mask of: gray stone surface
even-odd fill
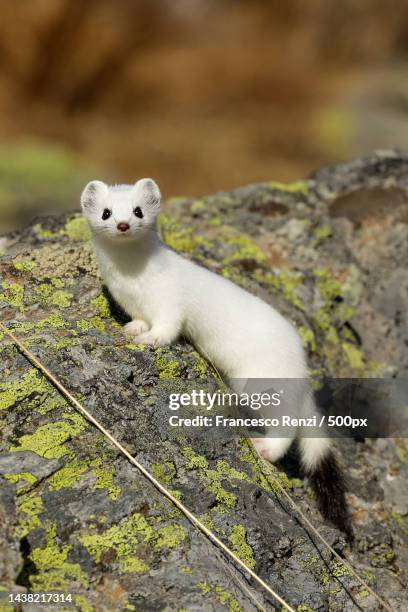
[[[203,378],[216,381],[216,374],[186,341],[159,350],[135,346],[121,331],[122,314],[109,305],[101,289],[84,220],[77,215],[44,219],[2,241],[3,254],[0,260],[0,316],[85,405],[148,467],[297,610],[378,610],[377,602],[307,531],[279,492],[274,479],[278,478],[326,538],[396,610],[406,610],[407,525],[407,448],[405,439],[336,442],[350,479],[350,505],[356,530],[356,544],[350,550],[340,533],[323,521],[306,482],[298,479],[293,458],[273,470],[256,459],[243,441],[216,441],[170,436],[163,424],[168,413],[165,399],[170,381]],[[73,593],[77,610],[140,610],[147,611],[256,610],[247,587],[268,610],[276,604],[240,572],[89,425],[4,337],[0,345],[0,588],[47,590],[55,587]],[[285,185],[273,182],[250,186],[196,200],[176,198],[165,203],[159,229],[166,243],[211,269],[230,278],[275,305],[296,324],[306,345],[312,370],[332,376],[408,376],[407,307],[408,157],[396,152],[379,152],[354,162],[320,170],[310,180]]]

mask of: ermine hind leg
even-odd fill
[[[293,440],[292,438],[251,438],[252,442],[259,455],[270,462],[274,463],[284,456],[288,450]]]

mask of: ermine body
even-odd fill
[[[125,331],[134,336],[135,342],[160,346],[172,343],[180,336],[188,338],[204,356],[224,374],[233,387],[242,386],[247,379],[296,379],[304,382],[308,376],[306,360],[299,336],[290,322],[268,304],[226,279],[190,261],[167,247],[159,240],[155,227],[161,196],[156,183],[150,179],[142,179],[133,186],[126,185],[110,187],[99,181],[93,181],[86,186],[81,197],[82,208],[92,230],[93,240],[101,275],[114,298],[131,317],[132,321],[125,326]],[[301,430],[291,429],[293,436],[281,438],[258,438],[253,441],[260,454],[270,461],[276,461],[283,456],[297,434],[303,466],[316,489],[322,512],[350,536],[351,530],[345,499],[345,489],[341,475],[327,438],[301,437]],[[308,385],[295,383],[291,388],[291,416],[310,417],[317,413]]]

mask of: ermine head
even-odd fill
[[[101,181],[95,180],[87,184],[81,195],[81,203],[82,209],[94,235],[120,243],[127,243],[138,239],[150,231],[155,231],[155,221],[159,210],[161,195],[157,185],[150,177],[138,181],[133,185],[108,186]]]

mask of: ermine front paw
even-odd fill
[[[133,336],[138,336],[149,330],[149,327],[145,321],[141,320],[132,320],[132,321],[126,324],[123,329],[126,334]]]
[[[143,333],[135,337],[134,340],[135,343],[142,344],[151,345],[156,347],[168,345],[170,343],[168,339],[157,334],[154,333],[150,332]]]

